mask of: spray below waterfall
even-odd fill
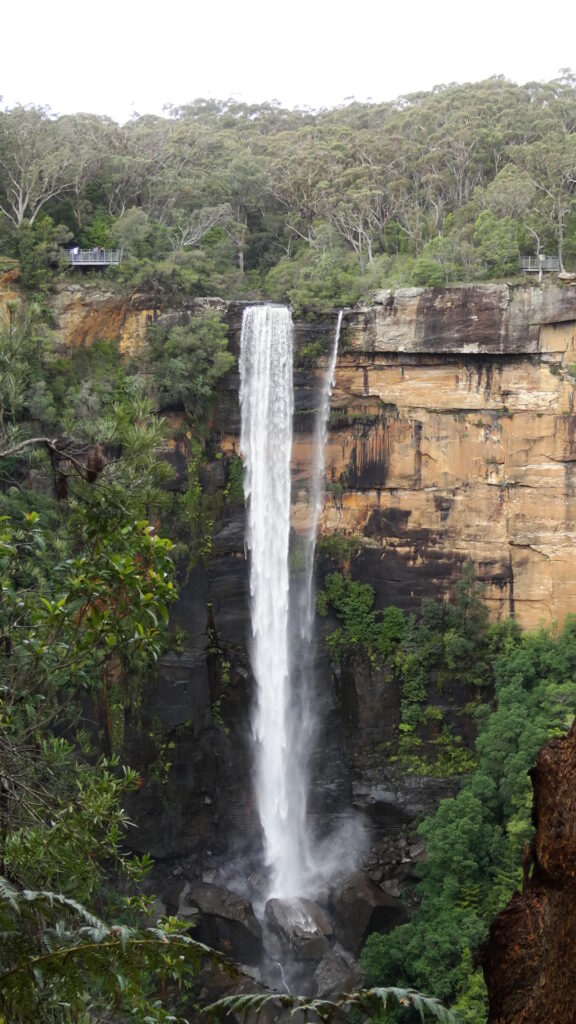
[[[325,846],[322,852],[312,842],[307,821],[310,752],[317,729],[308,675],[313,672],[312,630],[314,617],[313,578],[315,536],[324,494],[324,452],[327,436],[331,395],[342,315],[338,320],[331,356],[321,390],[316,426],[310,493],[311,517],[305,544],[304,570],[296,613],[296,631],[290,621],[289,537],[290,533],[290,463],[292,440],[293,391],[292,376],[292,321],[287,308],[262,306],[246,308],[243,319],[240,357],[241,447],[245,468],[245,493],[248,505],[247,545],[251,552],[250,579],[253,642],[252,663],[258,689],[253,724],[255,747],[255,793],[263,831],[266,862],[270,869],[270,896],[289,898],[311,892],[329,876]],[[294,631],[300,640],[295,658]]]

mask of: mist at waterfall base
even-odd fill
[[[309,494],[310,522],[303,544],[301,574],[291,579],[289,566],[292,424],[294,406],[293,383],[293,327],[290,312],[285,307],[255,306],[244,310],[240,354],[241,451],[244,459],[247,514],[246,545],[250,555],[250,581],[253,642],[251,656],[257,691],[253,719],[255,796],[262,829],[269,898],[294,901],[301,897],[314,897],[334,879],[354,870],[363,846],[364,830],[353,814],[341,815],[328,835],[321,836],[313,829],[308,811],[312,753],[322,737],[316,689],[314,629],[315,597],[313,584],[315,536],[324,498],[324,457],[332,387],[342,315],[339,316],[318,404]],[[303,908],[293,908],[301,918]]]

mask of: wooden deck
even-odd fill
[[[99,267],[120,264],[122,257],[122,250],[108,250],[100,248],[88,249],[90,250],[72,249],[67,251],[69,266],[74,267]]]

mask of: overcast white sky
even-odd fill
[[[22,0],[5,5],[2,15],[2,52],[0,64],[0,94],[4,106],[32,103],[50,106],[55,113],[82,111],[108,114],[120,122],[137,113],[160,113],[165,103],[180,104],[201,96],[255,101],[278,99],[286,106],[336,106],[349,97],[381,101],[441,83],[475,81],[500,73],[519,83],[556,77],[561,67],[576,67],[576,5],[569,0],[546,3],[529,0],[362,0],[290,0],[281,4],[263,0],[85,0]]]

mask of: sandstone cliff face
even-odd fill
[[[382,292],[376,305],[346,314],[332,406],[333,422],[325,460],[334,495],[327,498],[320,529],[361,536],[363,545],[354,569],[375,586],[380,602],[417,607],[423,595],[440,596],[448,590],[465,560],[472,559],[486,588],[493,616],[513,614],[528,629],[563,617],[573,609],[576,592],[576,464],[574,394],[576,367],[576,292],[562,287],[508,289],[504,284],[444,289],[404,289],[393,295]],[[310,438],[302,435],[295,451],[296,476],[308,462]],[[294,518],[297,527],[306,517],[304,485],[297,496]]]
[[[60,287],[53,299],[52,308],[58,331],[65,346],[70,349],[91,345],[95,341],[112,341],[118,339],[121,353],[131,356],[137,355],[145,344],[147,327],[158,315],[159,309],[147,296],[135,294],[129,297],[119,295],[99,286],[97,282],[91,285],[71,283]]]

